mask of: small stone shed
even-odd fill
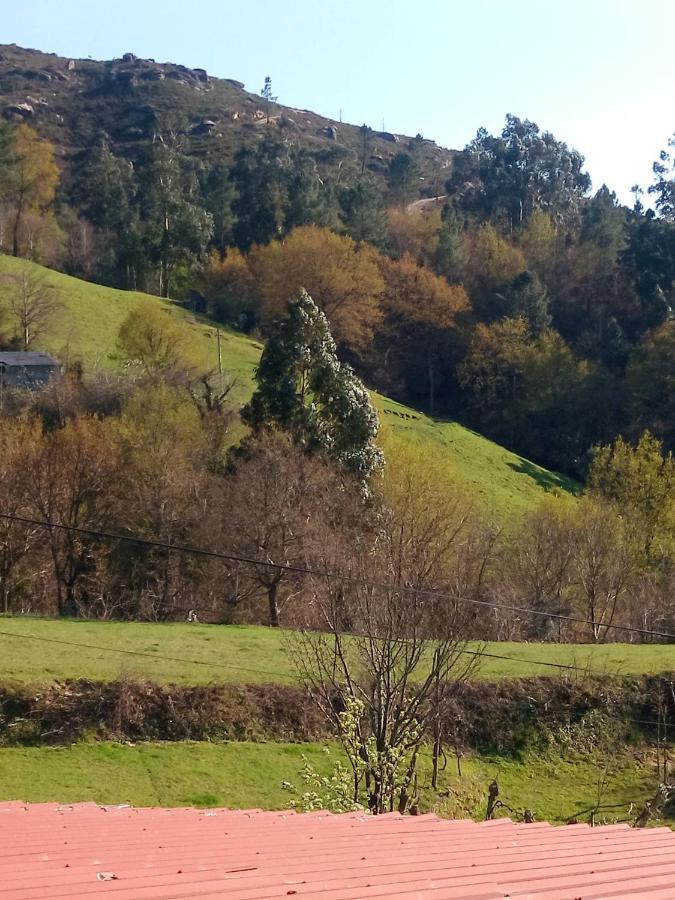
[[[11,388],[21,388],[31,390],[37,390],[43,387],[51,380],[60,375],[61,369],[58,360],[43,352],[0,352],[0,387]]]

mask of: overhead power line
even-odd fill
[[[661,631],[655,631],[627,625],[608,623],[594,623],[583,618],[553,611],[533,609],[512,604],[507,604],[481,599],[458,596],[436,590],[397,585],[335,572],[325,571],[284,563],[256,559],[240,555],[194,547],[188,545],[159,541],[135,535],[130,535],[73,526],[4,513],[0,513],[0,518],[22,524],[52,530],[61,530],[76,534],[99,538],[103,540],[122,541],[169,551],[288,572],[292,574],[342,582],[369,588],[439,599],[507,612],[515,612],[523,615],[584,625],[589,628],[598,627],[653,638],[675,641],[675,634]]]
[[[249,672],[255,674],[267,675],[277,678],[290,678],[295,679],[299,677],[291,673],[284,673],[265,670],[258,667],[249,667],[233,664],[214,662],[204,660],[183,658],[150,653],[144,651],[118,647],[109,647],[63,639],[2,630],[0,633],[0,637],[41,642],[101,652],[128,655],[167,662]]]

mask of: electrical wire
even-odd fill
[[[675,641],[675,633],[648,630],[629,625],[593,623],[583,618],[546,610],[537,610],[519,606],[453,595],[435,590],[395,585],[370,579],[359,578],[341,573],[317,570],[311,568],[256,559],[235,554],[155,540],[135,535],[130,535],[85,528],[29,518],[0,512],[0,518],[26,525],[43,528],[47,530],[55,529],[106,540],[121,541],[171,551],[282,571],[294,574],[359,585],[368,588],[447,600],[502,611],[515,612],[528,616],[535,616],[584,625],[590,628],[599,627],[649,637]]]
[[[337,573],[254,559],[244,556],[154,540],[135,535],[128,535],[49,522],[0,512],[0,518],[21,524],[48,529],[57,529],[107,540],[123,541],[165,550],[284,571],[294,574],[340,581],[383,590],[414,594],[489,607],[493,609],[513,611],[573,622],[592,626],[587,620],[562,614],[456,596],[437,591],[399,586]],[[102,652],[119,653],[169,662],[268,675],[272,677],[298,679],[295,675],[233,664],[213,662],[152,654],[124,648],[112,648],[14,632],[0,631],[0,636],[40,641]],[[492,653],[488,651],[459,649],[460,654],[555,669],[560,671],[577,672],[596,677],[634,677],[625,674],[588,668],[569,663],[560,663]],[[673,634],[619,625],[603,625],[604,628],[614,628],[645,636],[675,639]],[[622,719],[620,720],[658,727],[659,723],[644,720]]]

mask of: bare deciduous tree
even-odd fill
[[[26,511],[25,456],[40,438],[40,430],[37,421],[3,420],[0,426],[0,510],[4,515],[25,516]],[[0,521],[0,612],[6,613],[11,610],[13,597],[23,582],[31,578],[31,570],[23,570],[23,564],[41,535],[40,530],[2,517]]]
[[[55,290],[42,275],[37,274],[28,269],[24,269],[16,276],[12,278],[10,288],[7,294],[7,303],[22,349],[26,351],[33,349],[40,340],[49,332],[61,308],[61,303]]]
[[[451,566],[451,550],[457,536],[457,523],[445,522],[438,512],[418,510],[412,502],[400,504],[396,510],[385,512],[372,540],[353,540],[350,546],[325,546],[315,563],[346,578],[314,578],[310,584],[313,619],[321,630],[304,629],[288,639],[301,678],[339,734],[354,773],[354,802],[365,795],[366,806],[374,813],[406,809],[415,803],[418,756],[448,693],[471,672],[478,658],[466,649],[467,618],[466,609],[441,590],[447,585]],[[348,712],[349,728],[345,727],[344,708]]]
[[[280,624],[283,585],[293,593],[296,585],[285,569],[273,567],[303,564],[309,544],[317,542],[319,534],[325,535],[333,533],[326,524],[333,508],[345,503],[350,496],[349,489],[332,469],[317,458],[307,454],[279,435],[268,434],[248,446],[244,455],[236,461],[236,470],[224,484],[222,534],[226,536],[227,545],[234,548],[239,555],[269,564],[258,566],[246,565],[237,570],[240,576],[239,600],[249,599],[262,591],[267,601],[269,626],[276,627]]]
[[[637,570],[635,549],[631,545],[631,537],[627,526],[611,505],[585,499],[572,517],[570,538],[571,554],[571,590],[577,610],[588,620],[592,640],[598,642],[606,638],[624,599],[632,579]]]
[[[59,615],[71,616],[79,615],[86,592],[84,586],[89,578],[94,581],[98,580],[101,557],[107,555],[109,547],[95,537],[70,530],[80,528],[98,530],[110,527],[115,499],[114,489],[119,472],[113,447],[102,423],[92,418],[82,418],[68,423],[62,428],[45,436],[27,456],[25,465],[28,508],[34,517],[64,528],[52,527],[45,530],[52,560]]]

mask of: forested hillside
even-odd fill
[[[443,151],[421,136],[410,138],[348,125],[278,106],[269,80],[258,95],[199,70],[126,56],[110,62],[72,60],[5,45],[0,50],[0,96],[4,114],[0,137],[0,248],[93,281],[192,301],[220,322],[264,337],[290,296],[304,285],[328,317],[339,351],[374,388],[434,415],[456,418],[543,465],[584,479],[593,446],[622,436],[636,442],[647,429],[672,450],[675,441],[673,399],[675,237],[672,165],[668,150],[659,156],[649,193],[656,211],[645,208],[638,188],[632,209],[622,205],[606,185],[593,192],[581,154],[530,121],[508,115],[503,131],[495,136],[482,129],[462,152]]]
[[[16,277],[37,278],[43,290],[51,290],[60,307],[41,339],[40,347],[53,353],[68,365],[88,372],[113,373],[124,367],[124,355],[118,345],[118,332],[129,313],[149,303],[187,326],[187,333],[195,340],[190,348],[199,371],[215,371],[218,367],[218,338],[215,325],[211,320],[147,295],[100,286],[8,256],[0,256],[0,308],[8,299]],[[536,508],[547,492],[573,493],[578,487],[573,481],[536,465],[455,422],[438,421],[382,395],[374,394],[374,401],[381,415],[383,442],[407,447],[422,457],[437,461],[445,471],[448,484],[461,483],[495,520],[505,524],[518,521],[521,515]],[[229,328],[221,328],[219,337],[222,363],[226,378],[234,384],[228,398],[234,403],[242,403],[249,399],[253,389],[255,368],[260,358],[261,343]]]
[[[108,62],[64,57],[0,44],[0,658],[0,755],[6,756],[0,798],[294,806],[311,809],[417,812],[564,820],[619,816],[641,826],[673,813],[668,739],[675,705],[671,675],[675,629],[675,149],[654,147],[653,181],[624,204],[607,185],[592,185],[581,150],[524,117],[509,114],[494,135],[481,127],[464,149],[442,149],[427,135],[408,136],[281,105],[271,75],[250,86],[197,69],[125,54]]]
[[[6,504],[42,521],[60,517],[62,526],[148,535],[161,543],[229,546],[245,557],[367,572],[377,556],[383,578],[393,577],[394,545],[404,533],[410,568],[394,576],[470,598],[477,605],[468,627],[474,637],[616,640],[618,626],[669,634],[675,552],[674,378],[675,180],[669,150],[658,154],[648,210],[638,189],[629,209],[605,185],[593,192],[582,154],[529,120],[509,115],[498,135],[482,129],[464,150],[444,153],[419,135],[411,139],[328,122],[308,113],[294,117],[277,105],[269,78],[257,96],[196,70],[126,56],[110,62],[79,61],[4,46],[0,63],[0,246],[5,274],[0,301],[2,349],[53,349],[65,363],[66,379],[38,397],[4,395]],[[228,568],[224,591],[218,566],[189,564],[169,552],[126,553],[93,539],[81,544],[52,532],[50,565],[36,540],[10,543],[3,583],[4,606],[86,615],[167,618],[188,604],[218,621],[292,621],[306,613],[293,578]],[[572,477],[585,485],[579,504],[564,499]],[[78,486],[66,477],[75,460],[88,461]],[[46,274],[29,263],[47,264],[63,274]],[[514,598],[495,611],[489,598]],[[88,502],[69,504],[80,489]],[[174,301],[143,300],[143,292]]]
[[[303,606],[309,585],[274,569],[276,564],[337,570],[374,566],[365,548],[404,533],[411,583],[440,587],[478,604],[466,626],[474,637],[614,640],[633,633],[630,628],[667,629],[672,619],[675,471],[656,439],[646,436],[635,449],[622,441],[598,451],[580,501],[571,500],[572,482],[499,446],[455,422],[434,420],[377,393],[370,400],[351,371],[337,363],[327,321],[310,299],[293,301],[286,316],[272,326],[266,349],[249,337],[215,325],[208,318],[156,297],[90,284],[21,259],[0,256],[0,304],[8,336],[54,352],[65,365],[65,377],[39,394],[2,390],[2,509],[23,519],[60,523],[46,544],[41,529],[3,520],[0,547],[2,602],[6,610],[161,620],[183,618],[191,608],[204,621],[295,623],[313,608]],[[196,566],[167,548],[176,544],[268,561],[272,574],[216,559]],[[161,546],[128,554],[125,543],[96,536],[101,531],[158,541]],[[66,536],[71,528],[94,532],[73,542]]]

